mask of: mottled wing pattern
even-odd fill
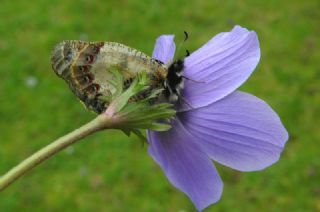
[[[85,105],[89,109],[99,113],[103,112],[109,104],[104,97],[110,97],[115,91],[115,87],[110,83],[109,83],[113,76],[110,70],[114,67],[121,72],[125,80],[123,87],[127,88],[136,76],[139,71],[146,71],[150,77],[151,89],[163,86],[163,81],[167,73],[167,69],[165,65],[153,59],[139,51],[121,44],[110,42],[95,42],[73,41],[63,41],[56,46],[52,55],[52,66],[56,74],[67,82],[70,88]]]
[[[95,77],[91,70],[97,58],[101,48],[105,44],[102,42],[92,43],[80,41],[64,41],[57,45],[54,50],[52,57],[52,64],[53,68],[57,75],[65,80],[68,84],[71,89],[86,106],[90,109],[100,114],[105,108],[105,102],[104,102],[98,98],[102,95],[99,91],[101,86],[97,83],[95,83]]]

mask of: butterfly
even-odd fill
[[[97,113],[101,113],[106,110],[110,102],[100,97],[109,97],[116,91],[116,87],[109,81],[114,77],[111,70],[116,69],[122,74],[124,80],[122,85],[124,89],[128,88],[133,81],[141,71],[145,71],[149,79],[149,89],[163,89],[162,93],[159,95],[159,99],[164,99],[169,102],[174,103],[179,99],[180,93],[183,88],[183,84],[184,80],[182,74],[184,64],[182,59],[173,62],[169,64],[165,64],[158,60],[154,59],[138,50],[116,42],[90,42],[74,40],[66,40],[56,45],[52,53],[51,61],[53,70],[58,76],[66,81],[72,91],[88,109]],[[148,91],[147,90],[135,98],[144,98]]]

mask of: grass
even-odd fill
[[[28,156],[54,139],[76,128],[93,118],[94,114],[86,111],[69,90],[64,82],[55,76],[51,69],[50,58],[51,50],[56,43],[66,39],[103,40],[121,42],[150,54],[157,36],[165,33],[176,34],[178,44],[183,38],[183,30],[188,31],[190,37],[183,47],[193,51],[218,32],[230,30],[236,23],[258,32],[262,53],[261,61],[255,72],[241,89],[264,99],[278,112],[290,134],[290,139],[280,161],[273,166],[263,171],[250,173],[242,173],[217,165],[225,184],[223,195],[220,202],[208,208],[207,211],[320,211],[320,153],[319,142],[320,138],[318,121],[320,117],[320,54],[319,50],[320,23],[319,2],[315,0],[305,1],[278,1],[272,0],[264,3],[251,0],[245,1],[183,1],[157,0],[149,1],[129,0],[107,1],[35,0],[31,1],[1,1],[0,14],[0,118],[0,174],[4,172]],[[106,131],[87,138],[38,167],[0,194],[0,211],[194,211],[194,208],[186,196],[171,186],[160,169],[147,154],[146,149],[135,137],[128,138],[117,131]]]

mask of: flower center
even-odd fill
[[[177,102],[178,99],[183,88],[184,84],[184,80],[182,75],[184,67],[184,63],[183,59],[179,59],[174,62],[169,66],[167,75],[165,80],[164,81],[164,93],[165,97],[169,100],[169,102],[173,103]]]

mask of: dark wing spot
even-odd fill
[[[100,89],[100,85],[96,84],[93,84],[92,87],[93,92],[97,93]]]
[[[87,63],[89,64],[93,62],[94,60],[94,56],[92,55],[88,55],[90,54],[86,55],[86,57],[85,58]]]

